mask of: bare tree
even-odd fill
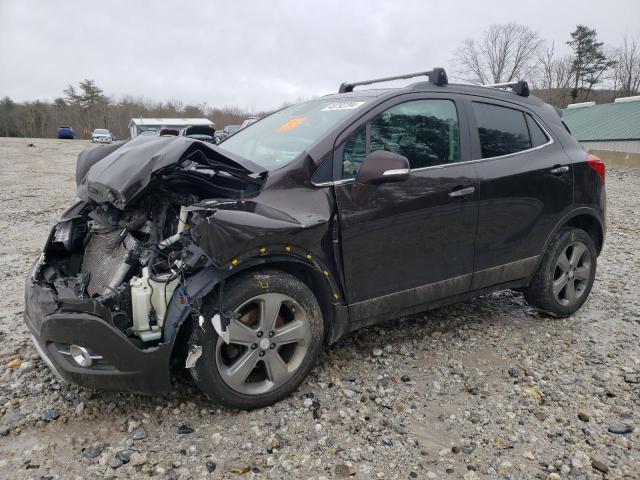
[[[613,69],[613,73],[614,89],[622,96],[626,96],[637,95],[640,91],[640,41],[636,38],[623,37],[622,46],[615,50],[614,57],[616,64]]]
[[[532,87],[536,90],[536,95],[545,101],[561,108],[566,106],[570,98],[569,91],[572,79],[572,65],[573,59],[570,55],[558,56],[555,49],[555,41],[545,48],[540,48],[536,55],[537,67],[533,73]]]
[[[542,44],[542,40],[538,33],[523,25],[512,23],[491,25],[480,40],[467,39],[454,53],[454,60],[458,67],[457,72],[459,77],[470,82],[479,84],[507,82],[522,79],[528,76],[535,67],[536,56]]]

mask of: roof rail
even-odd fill
[[[430,71],[419,72],[375,79],[356,82],[345,82],[340,85],[338,93],[347,93],[353,91],[354,87],[359,86],[396,80],[412,78],[422,76],[427,76],[430,82],[438,86],[443,86],[448,84],[447,74],[444,68],[435,68]]]
[[[518,81],[514,82],[510,82],[490,84],[483,85],[484,87],[495,88],[511,88],[516,94],[520,96],[527,97],[530,95],[530,92],[528,84],[526,81]]]

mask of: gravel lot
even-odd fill
[[[74,158],[90,142],[36,139],[0,139],[0,253],[0,477],[5,478],[254,478],[412,478],[463,479],[506,478],[565,479],[640,478],[640,199],[640,169],[608,170],[609,230],[591,298],[576,316],[562,320],[545,317],[529,307],[520,294],[507,291],[356,332],[329,348],[298,393],[272,407],[247,413],[222,409],[208,402],[185,377],[178,378],[172,394],[162,399],[90,390],[58,382],[34,351],[22,320],[23,281],[52,224],[74,196]]]

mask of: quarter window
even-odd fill
[[[547,136],[544,132],[539,125],[530,115],[526,114],[526,120],[530,135],[532,147],[537,147],[546,144],[549,140]]]
[[[529,149],[532,145],[524,113],[514,109],[482,103],[473,102],[473,108],[479,135],[482,158],[488,158],[511,154]]]
[[[397,105],[379,114],[357,130],[345,143],[343,154],[343,178],[354,178],[367,154],[376,150],[385,150],[405,156],[408,160],[412,169],[439,165],[459,161],[460,157],[459,126],[456,108],[452,100],[416,100]]]

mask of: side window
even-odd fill
[[[343,178],[354,178],[367,153],[377,150],[390,151],[407,157],[412,169],[438,165],[460,161],[459,125],[455,103],[450,100],[416,100],[397,105],[379,114],[358,130],[346,141],[343,156]]]
[[[367,153],[366,148],[366,125],[363,125],[352,135],[348,139],[345,144],[343,155],[343,179],[355,177]]]
[[[531,139],[532,147],[537,147],[546,144],[549,140],[547,136],[536,121],[527,113],[525,116]]]
[[[519,152],[531,148],[531,141],[524,113],[518,110],[484,103],[473,102],[473,108],[478,130],[481,148],[482,158],[490,158]]]

